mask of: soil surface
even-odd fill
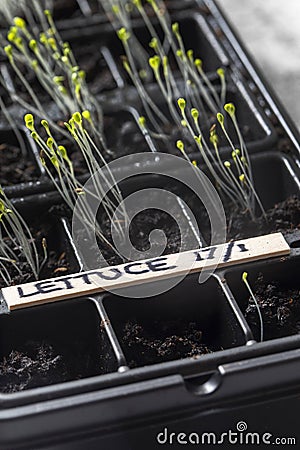
[[[275,206],[266,211],[266,218],[260,216],[255,222],[249,220],[249,216],[238,211],[234,211],[231,215],[228,216],[228,239],[237,239],[271,233],[274,232],[282,232],[284,233],[292,231],[300,226],[300,198],[295,195],[290,197],[282,202],[275,204]]]
[[[146,254],[142,259],[161,254],[162,255],[176,253],[180,251],[185,251],[197,248],[198,242],[191,230],[189,220],[178,203],[174,202],[173,198],[166,199],[164,207],[167,211],[162,211],[161,209],[149,208],[145,205],[145,209],[134,216],[129,227],[129,236],[133,247],[139,251],[144,253],[149,251],[151,246],[151,254]],[[109,265],[114,265],[124,263],[122,259],[114,253],[111,246],[99,240],[97,249],[91,249],[95,257],[95,266],[102,267],[104,263],[100,261],[99,249]],[[101,224],[102,232],[111,244],[113,241],[111,235],[111,221],[106,214],[99,214],[98,219]],[[191,198],[190,193],[181,193],[180,197],[196,215],[199,200]],[[150,233],[155,230],[159,230],[165,234],[165,243],[159,235],[154,236]],[[154,202],[158,193],[149,196],[149,201]],[[176,188],[166,188],[166,190],[174,193],[178,192]],[[181,237],[178,223],[181,223],[183,232]],[[140,259],[133,256],[128,258],[129,260]],[[162,245],[166,245],[164,251],[161,253]],[[84,239],[84,232],[82,237]]]
[[[265,281],[262,274],[260,274],[255,284],[254,294],[260,307],[263,320],[264,340],[266,340],[288,336],[300,333],[300,289],[288,289],[283,287],[276,281],[270,283]],[[260,332],[260,324],[257,309],[252,299],[250,297],[248,306],[246,310],[245,316],[250,326],[253,330],[256,338],[259,340]]]
[[[20,63],[19,62],[18,66],[20,70],[25,77],[28,83],[32,88],[35,94],[42,106],[45,106],[45,103],[51,101],[51,97],[49,94],[40,83],[37,79],[35,73],[27,68],[24,64]],[[27,102],[29,105],[33,105],[33,101],[31,96],[22,82],[11,67],[8,67],[8,71],[12,80],[13,85],[15,90],[23,101]],[[47,107],[45,109],[47,112]]]
[[[22,155],[21,149],[17,146],[6,143],[0,143],[0,184],[3,186],[12,186],[21,183],[33,181],[37,180],[39,176],[39,173],[37,169],[37,165],[27,156]]]
[[[15,348],[6,355],[1,355],[0,362],[0,391],[8,393],[22,391],[28,389],[59,383],[67,381],[80,379],[105,373],[110,370],[110,353],[107,348],[106,337],[104,331],[99,326],[99,339],[91,333],[89,336],[84,331],[79,337],[67,327],[63,331],[59,325],[58,329],[54,329],[55,335],[51,335],[49,330],[46,336],[41,336],[41,340],[30,340],[16,344]]]
[[[24,351],[20,352],[16,350],[11,351],[11,353],[0,362],[0,389],[2,392],[9,393],[20,391],[38,386],[43,386],[60,382],[66,381],[71,377],[61,355],[57,354],[52,346],[46,343],[34,342],[29,342],[25,347]]]
[[[149,148],[133,117],[127,111],[121,111],[117,114],[115,114],[104,116],[104,124],[105,136],[108,148],[111,152],[111,155],[109,155],[105,158],[108,162],[119,157],[141,152],[149,151]],[[115,133],[117,129],[119,133]]]
[[[202,332],[197,324],[193,322],[188,322],[181,320],[171,321],[159,320],[146,323],[142,323],[133,319],[125,324],[121,340],[121,344],[125,352],[130,367],[134,367],[191,357],[195,358],[205,354],[211,353],[218,349],[212,348],[204,343]]]

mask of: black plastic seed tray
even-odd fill
[[[259,220],[254,225],[242,214],[234,220],[230,206],[225,204],[229,240],[282,231],[291,248],[291,256],[254,262],[219,270],[205,284],[198,284],[198,274],[191,274],[165,294],[133,300],[123,290],[122,297],[109,293],[8,312],[7,305],[0,299],[0,449],[132,449],[179,448],[197,443],[205,448],[223,438],[219,444],[228,449],[230,431],[238,435],[237,448],[244,448],[247,431],[255,434],[252,444],[277,443],[285,444],[284,438],[300,440],[298,427],[300,376],[300,288],[298,275],[300,238],[299,192],[300,180],[299,137],[293,125],[250,59],[213,0],[167,1],[172,21],[180,22],[184,43],[201,57],[209,79],[218,85],[215,69],[226,66],[229,76],[227,100],[235,103],[253,167],[254,184],[269,218],[268,226]],[[62,37],[69,41],[80,66],[84,67],[93,93],[104,105],[104,130],[112,159],[138,152],[149,152],[149,172],[163,167],[160,152],[176,154],[176,146],[170,142],[164,146],[139,129],[139,116],[144,113],[141,103],[121,64],[122,47],[99,2],[71,1],[56,3],[55,15]],[[40,161],[38,151],[22,125],[22,117],[26,111],[5,99],[8,110],[16,116],[19,132],[15,134],[2,113],[0,123],[0,144],[13,158],[1,166],[0,177],[6,193],[34,230],[39,240],[46,235],[52,264],[41,273],[42,279],[81,271],[82,261],[71,235],[71,214],[62,204]],[[149,188],[163,188],[180,196],[194,213],[201,234],[189,241],[184,250],[205,246],[211,241],[209,219],[203,207],[188,189],[170,178],[149,173],[121,182],[120,186],[124,196]],[[132,232],[139,236],[141,246],[153,229],[163,228],[168,238],[167,254],[179,250],[178,229],[175,222],[153,212],[151,218],[137,223]],[[264,341],[260,342],[258,317],[241,278],[244,271],[249,272],[249,279],[261,303],[265,322]],[[188,235],[192,223],[185,206],[170,203],[174,218],[183,214]],[[11,89],[20,89],[6,62],[1,59],[1,72]],[[134,28],[146,49],[148,38],[138,17],[134,21]],[[80,158],[74,154],[74,167],[83,182],[88,176]],[[147,83],[148,93],[156,98],[160,95],[152,80]],[[55,121],[59,113],[48,98],[43,97]],[[22,174],[15,170],[13,165],[19,160],[23,161]],[[229,154],[229,148],[221,143],[221,155]],[[118,263],[107,252],[109,264]],[[191,149],[191,157],[200,161],[199,156]],[[123,166],[120,170],[125,175],[130,167]],[[160,110],[167,109],[161,98]]]

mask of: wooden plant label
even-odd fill
[[[9,287],[1,289],[3,296],[10,310],[92,294],[107,290],[129,287],[138,284],[157,281],[167,278],[179,276],[186,273],[200,272],[203,268],[207,270],[214,267],[218,264],[218,269],[228,266],[274,257],[282,256],[290,254],[290,248],[280,232],[268,235],[230,242],[225,244],[159,257],[152,259],[106,267],[101,269],[78,273],[56,278]]]

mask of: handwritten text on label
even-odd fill
[[[139,284],[156,281],[166,278],[174,277],[190,272],[197,272],[208,269],[218,263],[218,269],[229,265],[243,263],[270,257],[281,256],[289,254],[290,248],[281,233],[274,234],[252,238],[211,247],[160,257],[153,259],[133,262],[117,266],[109,267],[26,284],[2,289],[3,296],[9,308],[13,309],[75,297],[91,294],[105,290],[114,290]]]

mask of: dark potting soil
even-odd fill
[[[5,186],[12,186],[21,183],[27,182],[34,181],[38,179],[38,172],[36,164],[26,155],[22,155],[21,149],[17,146],[6,143],[0,143],[0,185]]]
[[[260,274],[254,286],[254,293],[260,308],[263,320],[264,340],[266,340],[298,334],[300,333],[300,288],[289,289],[282,287],[279,282],[274,281],[270,282],[265,281],[262,274]],[[259,340],[260,332],[260,324],[257,309],[253,300],[250,297],[248,306],[245,312],[245,316],[257,339]]]
[[[149,151],[149,148],[133,117],[127,111],[121,111],[118,113],[104,116],[104,133],[106,140],[108,149],[111,151],[111,155],[109,155],[105,158],[108,162],[123,156],[141,152]]]
[[[157,210],[147,210],[147,212],[139,213],[132,222],[129,231],[132,246],[142,252],[146,252],[150,248],[149,237],[150,232],[153,230],[159,229],[164,231],[167,239],[167,242],[165,250],[163,254],[175,253],[179,251],[181,242],[178,227],[174,221],[170,220],[170,218],[167,214]],[[93,255],[93,267],[103,267],[104,264],[102,256],[110,266],[121,264],[125,262],[122,258],[115,253],[112,246],[102,241],[98,240],[98,247],[90,247],[90,254]],[[112,243],[111,230],[111,224],[110,219],[106,218],[101,220],[102,231],[106,238]],[[80,237],[78,234],[78,242],[87,241],[84,245],[88,246],[90,241],[86,240],[86,235],[83,229]],[[161,243],[157,242],[158,247]],[[133,258],[128,260],[133,260]]]
[[[23,352],[14,350],[0,362],[0,392],[9,393],[20,391],[38,386],[42,386],[56,383],[66,381],[70,379],[70,375],[61,355],[58,355],[50,344],[35,342],[28,342],[24,347]]]
[[[99,45],[92,43],[90,45],[81,46],[77,48],[76,45],[71,45],[73,51],[79,67],[86,72],[86,81],[92,95],[96,95],[104,92],[113,90],[117,87],[116,83],[101,51],[100,50]],[[34,92],[45,110],[47,111],[46,104],[53,101],[52,97],[50,95],[40,83],[36,77],[35,73],[20,65],[21,70],[29,84],[34,88]],[[23,84],[10,68],[9,70],[10,74],[13,81],[15,90],[21,98],[31,105],[32,102],[31,97]]]
[[[100,354],[93,354],[90,348],[90,342],[86,342],[83,338],[76,337],[58,340],[54,336],[53,343],[49,337],[44,340],[31,340],[18,345],[7,355],[2,357],[0,361],[0,392],[10,393],[72,380],[75,380],[97,375],[107,371],[106,366],[109,364],[110,356],[105,347],[104,335],[104,331],[99,327],[100,338],[99,349],[102,349]]]
[[[80,52],[78,56],[74,52],[80,68],[86,72],[86,80],[91,93],[91,94],[95,95],[115,89],[117,86],[103,56],[97,47],[93,54],[88,46],[85,52],[81,55],[82,48],[80,48]],[[31,86],[34,86],[34,91],[40,102],[47,112],[47,108],[45,105],[53,101],[53,99],[36,78],[34,74],[29,71],[24,67],[22,67],[22,71],[23,71],[27,80]],[[32,103],[31,97],[24,86],[18,78],[11,73],[12,79],[13,77],[15,89],[23,100],[30,104]]]
[[[124,350],[130,367],[132,368],[140,366],[158,363],[185,358],[195,358],[219,350],[206,344],[199,326],[194,322],[188,322],[180,319],[175,321],[157,320],[144,323],[132,319],[126,323],[122,331],[121,344]]]

